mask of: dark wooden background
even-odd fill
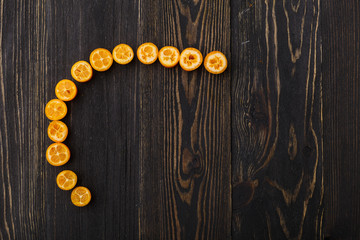
[[[108,1],[0,0],[0,239],[360,239],[360,158],[359,154],[360,132],[360,8],[358,0],[339,1],[335,0],[158,0]],[[79,92],[75,100],[68,104],[69,113],[64,120],[69,127],[70,133],[66,142],[72,153],[71,161],[63,167],[53,167],[45,161],[45,151],[50,142],[45,132],[49,123],[44,114],[45,103],[55,97],[54,88],[59,79],[71,78],[70,68],[77,60],[87,60],[91,51],[99,47],[110,49],[122,42],[135,48],[149,40],[158,46],[173,45],[181,50],[190,46],[198,48],[204,55],[213,50],[223,51],[229,59],[229,69],[219,76],[213,76],[202,68],[189,73],[179,68],[165,69],[157,62],[149,66],[141,64],[137,59],[125,66],[114,64],[109,71],[95,74],[89,83],[77,84]],[[71,205],[70,194],[56,187],[55,177],[63,169],[71,169],[78,174],[79,184],[89,187],[93,195],[92,203],[83,209]]]

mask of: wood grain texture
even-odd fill
[[[323,235],[322,230],[323,208],[323,152],[322,129],[321,73],[320,68],[321,59],[320,22],[320,0],[310,1],[302,0],[296,1],[256,0],[254,1],[234,1],[232,7],[232,25],[240,28],[232,32],[232,52],[239,53],[232,55],[233,68],[232,75],[232,192],[233,203],[232,232],[234,239],[321,239]]]
[[[55,97],[54,88],[57,82],[65,77],[71,79],[70,70],[72,64],[79,60],[88,60],[91,51],[98,47],[112,48],[120,42],[127,42],[135,48],[137,38],[136,31],[128,31],[137,27],[137,2],[122,3],[117,1],[98,2],[78,1],[69,1],[65,4],[60,1],[1,1],[1,28],[0,95],[1,99],[0,160],[1,204],[0,239],[134,239],[137,235],[137,184],[138,134],[136,80],[134,74],[136,64],[130,64],[125,68],[115,64],[107,73],[96,73],[89,83],[77,84],[79,92],[75,100],[68,104],[69,114],[63,121],[69,126],[70,134],[65,143],[69,146],[72,156],[70,162],[61,168],[53,167],[46,162],[44,153],[50,142],[46,135],[46,129],[49,123],[44,114],[44,107],[47,101]],[[78,174],[79,184],[89,187],[93,194],[92,202],[88,207],[80,209],[72,205],[70,199],[70,192],[64,192],[57,187],[55,181],[56,175],[63,169],[71,169]]]
[[[360,97],[360,16],[360,3],[356,0],[344,1],[346,2],[332,1],[322,1],[322,30],[323,52],[323,63],[322,67],[323,75],[324,97],[324,163],[326,191],[325,197],[327,206],[325,213],[325,236],[331,239],[360,239],[360,185],[360,165],[359,161],[360,137]]]
[[[139,226],[141,239],[230,239],[231,210],[230,203],[230,93],[230,71],[218,76],[210,75],[203,67],[193,72],[184,72],[179,66],[174,69],[166,69],[156,64],[152,66],[141,66],[138,74],[141,80],[140,95],[140,126],[141,131],[140,148],[140,195]],[[158,1],[142,1],[140,11],[140,42],[152,41],[159,46],[174,45],[181,50],[187,47],[196,47],[204,54],[214,50],[220,50],[230,57],[230,2],[226,0],[204,1],[156,0]]]
[[[46,29],[43,28],[45,20],[44,15],[44,5],[39,1],[32,10],[38,12],[38,17],[24,14],[31,7],[23,1],[16,2],[0,1],[1,26],[0,31],[0,110],[1,114],[0,121],[0,168],[1,202],[0,239],[43,238],[45,230],[44,226],[46,211],[42,207],[46,199],[46,192],[38,189],[46,189],[44,157],[42,146],[45,138],[43,131],[44,119],[38,114],[43,107],[44,89],[46,83],[40,79],[47,73],[47,67],[43,59],[46,54],[45,41]],[[33,31],[25,31],[25,29],[33,29]],[[25,46],[22,50],[20,46]]]
[[[0,239],[93,239],[210,238],[230,237],[230,95],[230,73],[214,77],[203,69],[192,73],[186,73],[177,68],[170,70],[162,68],[158,63],[151,66],[145,66],[136,61],[126,66],[115,65],[105,73],[95,73],[93,79],[85,84],[77,84],[79,92],[75,100],[68,104],[69,114],[64,120],[69,126],[70,134],[65,143],[69,146],[72,154],[71,161],[63,167],[54,168],[45,161],[44,152],[51,141],[45,136],[48,122],[43,113],[45,102],[55,97],[53,88],[60,79],[71,78],[69,71],[73,63],[79,60],[87,60],[90,53],[94,48],[103,47],[110,49],[120,42],[126,42],[135,48],[144,41],[152,41],[159,45],[172,44],[181,49],[188,46],[198,47],[205,53],[217,49],[230,56],[230,6],[229,1],[200,2],[160,1],[156,2],[145,0],[127,2],[111,1],[68,1],[66,5],[58,1],[20,1],[1,1],[1,59],[0,63],[1,111],[1,204]],[[70,204],[70,193],[62,191],[56,187],[55,180],[57,173],[65,169],[72,169],[78,174],[79,184],[89,187],[93,194],[92,203],[82,210]]]
[[[0,239],[265,239],[359,239],[360,210],[359,167],[359,135],[360,7],[358,0],[334,1],[300,0],[180,0],[91,1],[19,0],[10,1],[0,0]],[[87,60],[92,50],[98,47],[112,48],[123,41],[135,49],[147,40],[159,46],[174,45],[181,50],[190,46],[199,48],[204,55],[213,50],[221,50],[229,59],[229,69],[217,77],[201,68],[188,74],[179,68],[165,69],[158,62],[148,67],[136,60],[125,66],[114,64],[109,71],[95,74],[89,83],[77,84],[79,92],[75,100],[68,104],[69,114],[64,120],[71,132],[65,143],[71,148],[71,161],[63,167],[52,167],[46,162],[44,152],[51,143],[45,133],[49,123],[43,112],[47,101],[55,97],[54,88],[59,79],[71,78],[70,68],[77,60]],[[70,192],[61,191],[55,184],[56,175],[66,168],[78,173],[79,184],[89,187],[94,198],[88,207],[80,209],[70,203]]]

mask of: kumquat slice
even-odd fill
[[[198,68],[202,64],[203,58],[203,57],[200,51],[194,48],[185,48],[180,55],[180,65],[183,70],[188,71],[192,71]]]
[[[77,176],[73,171],[69,170],[64,170],[57,175],[56,182],[59,188],[63,190],[70,190],[74,188],[77,182]]]
[[[81,186],[79,186],[74,189],[71,194],[71,200],[74,205],[80,207],[86,206],[90,201],[91,199],[91,194],[88,188]]]
[[[208,71],[213,74],[219,74],[223,73],[226,69],[228,64],[227,63],[227,59],[223,53],[218,51],[214,51],[209,53],[208,53],[204,61],[204,65],[207,71]]]
[[[137,56],[141,63],[142,62],[144,64],[150,64],[154,63],[157,59],[158,55],[158,50],[157,46],[152,43],[148,42],[149,43],[145,43],[139,46],[137,50]]]
[[[129,63],[133,60],[134,56],[134,53],[132,49],[129,45],[125,44],[118,44],[113,50],[112,54],[113,58],[118,64],[125,65]]]
[[[58,99],[52,99],[46,104],[45,109],[45,114],[49,120],[60,120],[66,116],[67,112],[67,108],[66,104],[62,101]]]
[[[90,55],[90,63],[93,68],[94,69],[101,72],[104,71],[108,70],[111,66],[113,62],[113,58],[111,52],[106,49],[102,48],[98,48],[94,50],[93,50],[91,54]]]
[[[166,46],[162,48],[161,48],[158,54],[159,61],[164,67],[171,68],[177,65],[179,61],[180,57],[180,53],[179,51],[176,47],[170,46]]]
[[[92,78],[93,74],[93,70],[91,66],[88,62],[84,61],[78,61],[72,66],[71,70],[71,74],[74,79],[79,82],[86,82],[90,80]]]
[[[48,136],[52,141],[57,142],[62,142],[67,138],[68,134],[68,128],[66,124],[64,122],[60,121],[52,121],[49,125],[47,131]]]
[[[47,160],[51,165],[56,166],[60,166],[65,164],[69,161],[70,157],[70,151],[68,147],[65,144],[61,143],[53,143],[47,148],[46,155]]]
[[[55,88],[55,93],[58,99],[62,100],[63,101],[70,101],[74,99],[77,94],[77,88],[74,82],[70,80],[66,79],[62,79],[64,80],[59,81]]]

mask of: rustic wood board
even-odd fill
[[[315,0],[282,1],[278,0],[202,0],[66,1],[24,0],[0,1],[0,239],[323,239],[355,239],[360,237],[358,228],[360,216],[359,199],[358,129],[359,109],[359,58],[360,8],[357,0],[350,0],[345,3]],[[109,71],[95,74],[93,79],[85,84],[77,83],[79,92],[75,100],[68,104],[69,113],[65,120],[71,132],[65,143],[70,147],[72,158],[66,166],[55,168],[46,162],[44,152],[51,142],[45,134],[49,123],[44,114],[45,103],[55,97],[54,88],[59,79],[71,78],[70,69],[73,63],[82,59],[86,60],[93,49],[103,47],[111,50],[117,43],[124,42],[135,48],[148,40],[159,46],[173,45],[181,49],[192,46],[200,49],[203,54],[216,49],[225,53],[229,61],[229,70],[218,76],[211,75],[202,68],[188,74],[179,68],[165,69],[158,62],[148,67],[136,60],[126,66],[114,65]],[[70,203],[70,192],[61,191],[55,184],[56,173],[69,168],[78,174],[80,184],[89,187],[93,194],[91,205],[78,209]]]
[[[322,66],[323,82],[324,122],[324,167],[325,197],[326,209],[324,215],[324,229],[329,239],[360,239],[360,164],[359,160],[360,154],[360,51],[360,2],[355,0],[345,2],[333,1],[322,1],[322,28],[323,62]]]
[[[231,144],[230,127],[230,72],[215,76],[208,73],[204,68],[190,73],[183,71],[178,67],[174,69],[166,69],[157,64],[156,67],[141,65],[138,71],[140,80],[139,99],[141,107],[140,112],[140,148],[139,217],[139,236],[144,239],[228,239],[231,234],[231,194],[230,190],[231,178],[230,168],[231,164],[230,151]],[[181,49],[192,46],[204,53],[217,49],[230,56],[230,0],[185,2],[179,1],[157,0],[155,1],[142,1],[139,16],[141,22],[139,30],[139,42],[151,41],[161,46],[173,45]]]
[[[320,1],[262,1],[240,1],[232,7],[232,26],[240,25],[240,31],[232,33],[232,136],[233,226],[233,238],[238,239],[307,239],[322,238],[323,199],[324,188],[323,177],[322,106],[321,95],[321,74],[320,67],[321,61],[320,16]]]

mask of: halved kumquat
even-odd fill
[[[77,88],[74,82],[70,80],[66,79],[62,79],[64,80],[59,81],[55,88],[55,93],[58,98],[59,99],[63,101],[70,101],[74,99],[77,93]]]
[[[112,55],[114,60],[119,64],[124,65],[129,63],[133,60],[134,54],[134,53],[132,49],[129,45],[125,44],[118,44],[113,50]]]
[[[61,143],[53,143],[47,148],[46,155],[47,160],[51,165],[55,166],[59,166],[63,165],[69,161],[70,157],[70,151],[68,147],[65,144]]]
[[[74,189],[71,194],[71,200],[74,205],[80,207],[86,206],[90,201],[91,199],[91,194],[88,188],[81,186],[79,186]]]
[[[141,63],[142,62],[144,64],[150,64],[154,63],[157,59],[158,55],[158,50],[157,46],[152,43],[148,42],[146,43],[144,43],[138,47],[137,52],[137,56]]]
[[[178,49],[176,47],[170,46],[166,46],[162,48],[161,48],[158,54],[158,57],[160,62],[164,67],[171,68],[177,65],[179,61],[180,57],[180,53]]]
[[[213,51],[213,52],[208,53],[204,61],[204,65],[207,71],[208,71],[213,74],[220,74],[226,70],[228,64],[227,63],[227,59],[225,55],[221,52],[217,51]]]
[[[94,69],[101,72],[104,71],[108,70],[111,66],[113,62],[113,58],[111,52],[106,49],[102,48],[98,48],[94,50],[93,50],[91,54],[90,55],[90,63],[93,68]]]
[[[77,182],[77,176],[73,171],[69,170],[64,170],[57,175],[56,182],[59,188],[63,190],[70,190],[74,188]]]
[[[62,142],[67,138],[68,134],[68,128],[65,123],[64,123],[61,121],[52,121],[49,125],[47,131],[48,136],[52,141],[57,142]]]
[[[84,61],[78,61],[72,66],[71,70],[71,74],[74,79],[79,82],[86,82],[90,80],[92,78],[93,74],[93,70],[91,66],[88,62]]]
[[[48,119],[53,120],[60,120],[66,116],[67,112],[67,107],[65,103],[61,100],[57,99],[52,99],[46,104],[45,109],[45,113]]]
[[[180,55],[180,65],[183,70],[188,71],[192,71],[198,68],[202,64],[203,58],[202,54],[201,53],[198,49],[192,48],[185,48]]]

